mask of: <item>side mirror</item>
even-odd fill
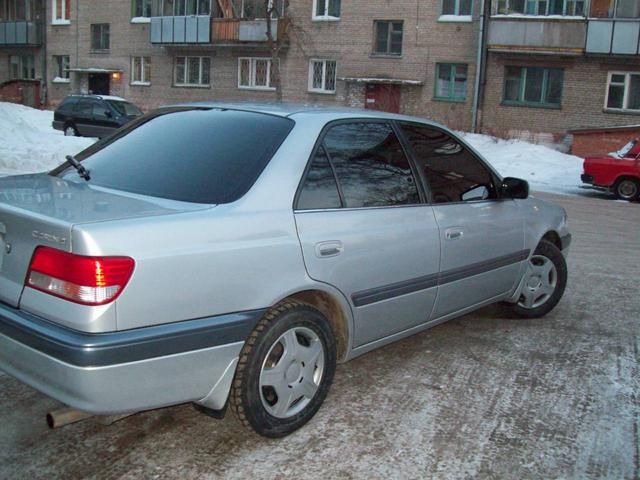
[[[525,180],[512,177],[505,177],[502,182],[501,190],[502,196],[506,196],[515,199],[526,199],[529,194],[529,183]]]

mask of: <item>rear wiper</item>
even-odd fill
[[[67,162],[77,170],[79,176],[87,181],[91,180],[90,179],[90,172],[83,166],[71,155],[67,155],[66,158]]]

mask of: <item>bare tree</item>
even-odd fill
[[[288,41],[288,23],[284,14],[288,6],[288,1],[285,0],[281,1],[281,11],[279,12],[277,8],[278,0],[264,0],[264,5],[266,17],[266,33],[268,46],[271,58],[271,84],[275,87],[276,99],[277,102],[282,102],[283,98],[280,65],[280,54],[283,47]],[[275,17],[278,19],[278,24],[276,35],[274,36],[271,19]]]

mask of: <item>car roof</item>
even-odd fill
[[[84,94],[72,94],[74,95],[70,95],[67,97],[80,99],[82,98],[97,99],[108,100],[128,102],[129,101],[125,99],[117,96],[106,95]]]
[[[411,121],[416,121],[433,125],[442,126],[436,122],[423,118],[397,114],[374,110],[352,108],[326,105],[282,102],[277,103],[262,102],[264,103],[244,102],[195,102],[167,105],[160,108],[177,107],[202,107],[235,110],[268,114],[277,116],[293,118],[303,115],[315,114],[335,117],[336,119],[345,118],[376,118]]]

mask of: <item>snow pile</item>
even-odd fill
[[[524,179],[529,182],[532,190],[546,191],[557,193],[578,193],[581,184],[580,177],[582,171],[583,159],[576,156],[564,154],[550,148],[517,140],[503,140],[485,135],[461,133],[464,139],[486,158],[502,176],[510,176]]]
[[[62,132],[52,129],[53,111],[42,111],[19,105],[0,102],[0,175],[5,175],[43,171],[51,169],[63,162],[65,155],[74,154],[94,143],[96,139],[75,137],[65,137]],[[582,158],[561,153],[549,148],[517,140],[502,140],[484,135],[462,133],[465,139],[471,144],[504,176],[511,176],[525,179],[530,182],[532,189],[560,193],[578,193],[582,168]]]
[[[61,131],[54,130],[52,126],[53,116],[53,111],[43,111],[10,103],[0,102],[0,175],[11,175],[23,173],[32,173],[50,170],[65,161],[65,155],[70,154],[74,155],[96,141],[94,138],[65,137]]]

